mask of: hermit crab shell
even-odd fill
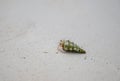
[[[80,53],[84,53],[85,55],[86,51],[81,48],[76,44],[75,43],[68,40],[60,40],[59,47],[63,48],[61,49],[67,52],[73,52]]]

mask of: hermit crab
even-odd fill
[[[70,41],[71,40],[60,40],[58,47],[58,50],[68,52],[72,52],[85,54],[87,52],[81,48],[76,44],[75,43]]]

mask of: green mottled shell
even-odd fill
[[[71,52],[82,53],[86,53],[85,50],[81,49],[78,45],[68,40],[64,40],[63,46],[63,50],[66,51]]]

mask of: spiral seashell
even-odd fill
[[[68,40],[60,40],[59,47],[63,48],[61,49],[67,52],[73,52],[80,53],[84,53],[85,55],[86,51],[81,48],[76,44],[75,43]]]

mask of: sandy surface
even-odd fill
[[[0,81],[120,81],[120,1],[118,0],[60,0],[5,0],[0,0]],[[56,48],[60,39],[68,39],[75,42],[88,52],[85,54],[73,54],[57,52]]]

